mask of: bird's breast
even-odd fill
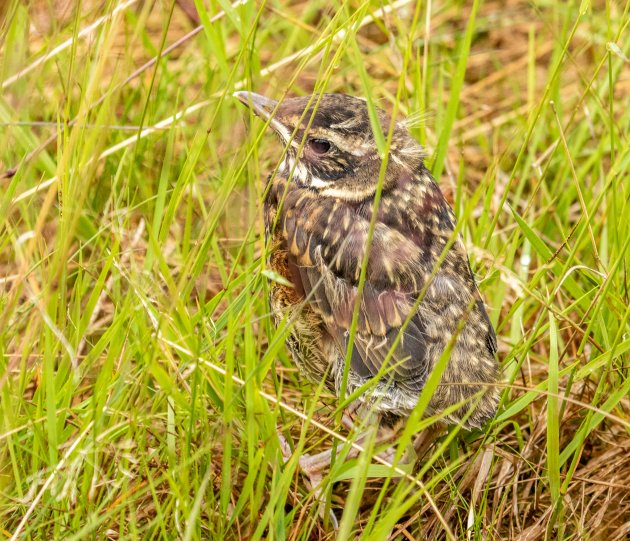
[[[281,319],[289,308],[299,305],[304,299],[304,290],[300,283],[299,274],[294,264],[290,261],[286,239],[282,233],[282,224],[276,224],[276,219],[278,212],[278,205],[277,190],[273,185],[265,201],[264,208],[265,234],[270,247],[269,266],[272,271],[291,285],[287,285],[278,281],[271,282],[270,295],[271,306],[274,316],[277,320]]]

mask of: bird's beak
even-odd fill
[[[232,95],[244,104],[251,108],[253,112],[264,120],[268,120],[273,112],[277,104],[277,101],[252,92],[240,91],[235,93]]]
[[[278,104],[278,102],[261,95],[251,92],[244,91],[234,92],[233,96],[246,105],[258,116],[263,120],[268,123],[271,128],[278,134],[285,144],[292,140],[291,130],[280,121],[272,116]]]

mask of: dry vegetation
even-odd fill
[[[235,9],[224,2],[166,2],[8,2],[0,26],[0,282],[0,535],[12,539],[397,539],[627,539],[630,534],[630,308],[628,288],[630,256],[630,2],[489,1],[375,2],[242,2]],[[340,532],[331,531],[293,459],[284,465],[275,434],[279,426],[300,451],[313,452],[348,434],[337,422],[336,400],[301,382],[283,345],[286,328],[275,330],[267,318],[265,257],[259,208],[266,176],[275,167],[279,147],[256,120],[248,131],[244,112],[229,96],[239,88],[275,96],[323,91],[367,95],[389,111],[397,101],[401,116],[421,113],[412,131],[428,150],[428,162],[457,213],[481,288],[498,332],[505,387],[497,419],[480,432],[439,427],[439,419],[414,422],[411,433],[425,427],[429,435],[414,470],[406,477],[392,477],[387,467],[370,465],[370,453],[336,463],[323,485],[328,504],[340,520]]]

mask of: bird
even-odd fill
[[[371,120],[367,100],[344,94],[320,94],[285,98],[280,102],[252,92],[240,91],[233,95],[269,125],[283,144],[283,156],[267,183],[263,206],[270,269],[283,278],[270,284],[270,307],[276,324],[291,320],[287,344],[301,376],[344,398],[358,392],[358,402],[365,411],[377,412],[382,423],[390,425],[410,416],[429,377],[443,355],[448,356],[439,381],[424,414],[441,416],[443,421],[467,429],[480,428],[495,415],[499,396],[496,384],[500,376],[496,335],[477,285],[462,238],[456,231],[456,216],[426,166],[424,148],[412,137],[405,122],[393,120],[387,112],[377,107],[375,121]],[[390,145],[381,153],[373,129],[380,129],[385,140],[392,124]]]

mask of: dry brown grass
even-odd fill
[[[188,0],[171,5],[136,2],[104,35],[97,31],[5,88],[1,105],[7,128],[0,160],[0,186],[10,196],[0,240],[1,350],[6,361],[1,370],[0,446],[0,531],[17,538],[236,538],[334,539],[336,535],[318,516],[314,497],[299,472],[283,466],[270,435],[278,423],[310,452],[329,447],[333,438],[292,411],[310,407],[314,390],[301,382],[282,346],[269,360],[264,354],[282,338],[269,327],[259,273],[265,249],[258,240],[262,180],[276,161],[278,148],[265,138],[259,151],[231,103],[218,101],[242,80],[270,96],[319,90],[321,51],[305,64],[285,60],[319,38],[335,10],[308,2],[265,5],[258,23],[257,52],[226,16],[217,22],[224,51],[211,50],[207,29],[186,39],[155,66],[137,69],[192,30],[198,22]],[[372,539],[447,539],[444,522],[459,539],[570,540],[621,540],[630,537],[630,401],[623,391],[628,381],[627,255],[628,161],[630,70],[606,58],[606,39],[628,24],[628,4],[596,2],[588,15],[578,15],[578,5],[509,0],[482,2],[440,184],[466,224],[466,239],[499,335],[499,354],[506,367],[505,391],[498,420],[485,430],[465,435],[442,430],[426,446],[415,469],[432,501],[408,480],[368,479],[351,530]],[[361,58],[381,107],[390,108],[402,80],[401,113],[425,112],[427,117],[413,132],[432,151],[438,144],[449,106],[459,44],[469,19],[471,3],[434,2],[428,28],[410,29],[413,2],[365,26],[356,34]],[[0,52],[3,80],[30,65],[35,58],[113,9],[106,1],[83,2],[78,15],[72,2],[60,1],[15,9],[28,25],[9,20],[3,29],[24,30],[22,51],[8,50],[21,41],[3,32]],[[127,127],[149,126],[206,99],[209,105],[141,139],[136,132],[106,129],[88,146],[64,139],[56,125],[18,127],[20,121],[83,122],[86,108],[94,107],[88,121]],[[362,81],[349,56],[345,55],[328,75],[327,91],[362,94]],[[351,481],[330,482],[331,506],[338,516],[358,497]],[[332,396],[314,401],[314,419],[339,435]],[[558,438],[560,499],[554,503],[549,454],[549,436]],[[82,73],[100,64],[102,82],[93,100],[85,100]],[[170,221],[153,222],[159,196],[181,197]],[[384,534],[377,527],[409,498],[418,500]],[[554,256],[538,253],[530,233],[510,213],[506,200]],[[73,191],[52,176],[72,182],[78,166],[91,190]],[[43,313],[71,343],[77,356],[70,360]],[[558,434],[548,424],[549,397],[558,398]],[[558,355],[558,396],[550,392],[550,360]],[[557,322],[558,351],[553,351],[546,322],[552,313]],[[414,61],[401,78],[405,47],[412,35]],[[179,191],[177,180],[193,154],[191,180]],[[93,289],[98,300],[85,325],[80,321]],[[85,208],[67,210],[64,203],[75,194]],[[98,279],[111,252],[116,260],[102,281]],[[77,456],[64,454],[85,433]],[[169,158],[165,192],[158,182]],[[59,465],[59,473],[46,491],[44,482]],[[106,153],[129,136],[124,151]],[[199,359],[229,371],[225,378]],[[585,197],[590,213],[587,220],[578,195]],[[578,270],[588,266],[609,278]],[[96,406],[110,413],[89,417]],[[605,143],[613,132],[614,153]],[[231,80],[225,74],[243,64]],[[196,264],[202,246],[208,255]],[[572,38],[569,27],[580,19]],[[253,26],[252,13],[242,15]]]

